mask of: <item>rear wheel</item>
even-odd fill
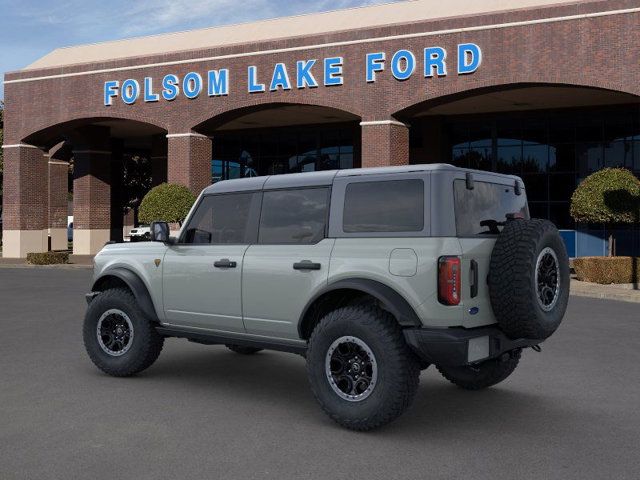
[[[406,345],[400,328],[395,320],[389,313],[371,305],[357,304],[338,309],[323,317],[312,333],[307,354],[308,375],[313,393],[323,410],[335,421],[346,428],[363,431],[372,429],[390,422],[402,414],[410,404],[418,387],[420,367],[416,358]]]
[[[476,365],[472,365],[456,367],[437,366],[438,371],[448,380],[452,383],[462,388],[469,390],[480,390],[497,384],[501,382],[511,375],[517,366],[521,356],[521,350],[518,349],[504,354],[499,358],[486,361]]]
[[[230,344],[226,344],[225,346],[230,350],[236,353],[246,355],[250,355],[254,354],[263,350],[264,349],[258,348],[245,346]]]
[[[153,364],[158,357],[163,347],[164,338],[158,334],[152,322],[139,307],[132,293],[128,290],[120,288],[105,290],[90,303],[85,316],[83,331],[84,342],[87,353],[94,364],[105,373],[114,376],[129,376],[141,372]]]

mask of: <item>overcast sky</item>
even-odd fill
[[[389,2],[394,0],[186,0],[48,0],[0,0],[0,73],[21,69],[47,53],[59,47],[98,42],[158,33],[177,31],[277,17]],[[0,84],[0,99],[4,98],[4,90]]]

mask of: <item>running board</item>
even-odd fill
[[[217,333],[200,332],[161,326],[157,326],[156,331],[164,337],[184,338],[192,342],[207,345],[231,344],[235,345],[259,348],[303,355],[306,355],[307,343],[290,343],[285,341],[261,340],[239,336],[225,335]]]

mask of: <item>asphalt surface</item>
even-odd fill
[[[168,340],[158,362],[137,378],[113,379],[96,370],[82,349],[81,326],[90,274],[89,270],[2,269],[0,275],[0,479],[265,479],[441,479],[640,479],[640,307],[636,304],[572,297],[568,315],[560,330],[544,346],[541,354],[527,350],[517,371],[501,385],[481,392],[466,392],[447,383],[432,368],[422,373],[420,389],[413,405],[399,420],[377,431],[365,434],[345,431],[330,421],[317,406],[307,385],[304,360],[296,355],[267,352],[248,358],[219,347],[202,346],[175,339]]]

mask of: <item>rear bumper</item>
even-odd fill
[[[510,339],[496,326],[469,329],[461,328],[409,328],[403,330],[406,342],[415,353],[425,362],[432,364],[447,366],[461,366],[477,363],[500,356],[505,353],[515,349],[535,346],[541,343],[541,340],[525,339]]]

